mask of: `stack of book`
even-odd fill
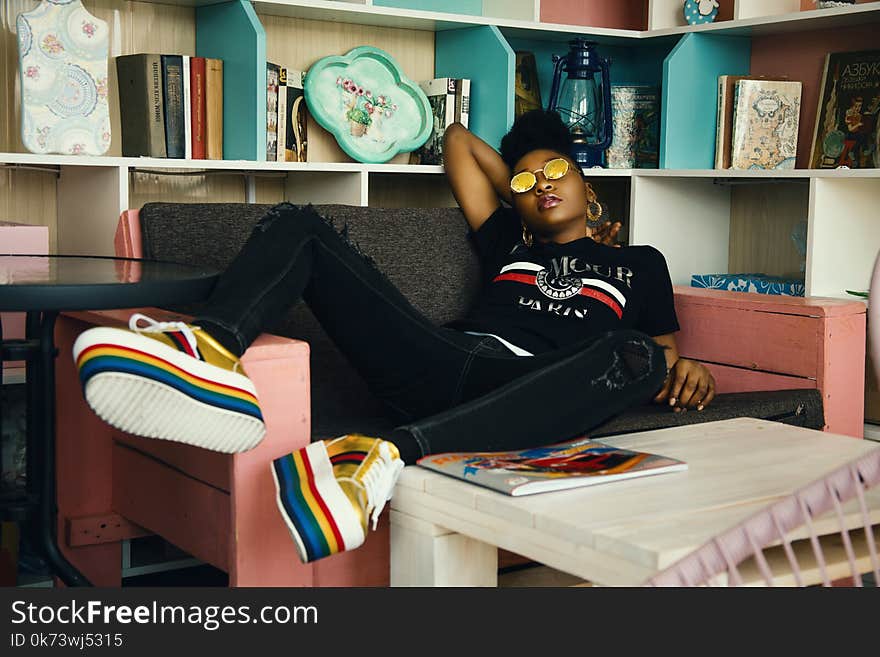
[[[123,156],[135,157],[139,156],[196,159],[223,159],[223,61],[218,59],[177,55],[139,53],[117,57],[116,61],[119,89]]]
[[[802,83],[798,81],[747,76],[721,75],[718,82],[715,167],[719,169],[794,169],[797,148]]]
[[[469,123],[470,90],[471,81],[468,79],[443,77],[418,82],[419,87],[425,92],[432,110],[433,118],[433,128],[427,141],[418,150],[411,152],[410,164],[439,165],[443,163],[442,145],[446,128],[457,121],[467,128]]]
[[[267,110],[267,161],[307,162],[307,135],[308,115],[304,95],[305,72],[269,62],[267,66],[266,90]]]

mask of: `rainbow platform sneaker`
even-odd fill
[[[241,452],[254,447],[262,440],[265,428],[254,385],[244,372],[238,359],[204,331],[182,322],[157,322],[140,313],[130,317],[129,330],[104,327],[93,328],[82,333],[75,342],[73,352],[85,398],[97,415],[117,429],[140,436],[175,441],[227,453]]]
[[[309,562],[340,552],[355,549],[364,542],[370,520],[375,530],[380,513],[391,496],[395,484],[404,465],[395,446],[386,440],[353,434],[318,442],[273,461],[272,470],[276,486],[278,506],[295,542],[301,561]]]

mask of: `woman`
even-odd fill
[[[371,517],[374,525],[404,464],[437,452],[514,450],[561,441],[591,429],[610,416],[651,397],[678,410],[704,408],[714,397],[714,382],[704,366],[678,357],[673,332],[678,330],[669,275],[663,255],[651,247],[613,248],[596,242],[586,223],[591,191],[569,154],[570,135],[557,114],[537,110],[521,117],[501,142],[501,155],[458,124],[448,128],[443,146],[450,185],[467,221],[485,273],[483,294],[466,317],[447,326],[436,326],[419,313],[377,269],[310,208],[276,205],[260,220],[239,255],[219,279],[203,314],[192,323],[158,323],[136,314],[128,330],[97,328],[82,333],[73,347],[87,402],[104,420],[125,431],[230,452],[245,450],[259,443],[265,431],[255,392],[238,359],[262,330],[302,297],[329,335],[401,424],[382,439],[353,434],[312,444],[271,464],[280,508],[304,562],[361,545]]]

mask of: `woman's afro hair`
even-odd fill
[[[534,150],[541,149],[551,150],[571,157],[572,138],[568,129],[557,112],[540,109],[536,109],[526,112],[517,118],[509,132],[501,139],[500,152],[502,158],[509,168],[513,170],[517,162],[526,154]]]

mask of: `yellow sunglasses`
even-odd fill
[[[512,177],[510,181],[510,187],[513,192],[518,193],[524,193],[530,191],[537,183],[537,178],[535,174],[542,172],[545,178],[549,180],[556,180],[561,178],[567,174],[569,170],[569,162],[563,158],[555,158],[546,163],[544,167],[533,172],[527,171],[520,172]]]

